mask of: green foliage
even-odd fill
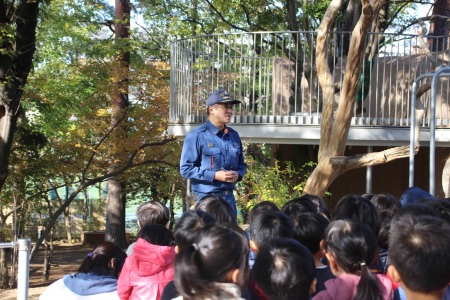
[[[271,201],[281,207],[289,200],[301,195],[307,179],[316,165],[313,161],[305,164],[300,168],[296,169],[291,162],[286,162],[283,168],[278,161],[275,161],[273,166],[267,166],[257,161],[251,157],[247,157],[246,162],[248,167],[247,172],[243,181],[239,183],[237,188],[239,197],[238,201],[240,205],[244,210],[248,211],[256,204],[262,201]]]
[[[80,180],[92,179],[109,172],[109,152],[114,146],[121,155],[116,161],[123,166],[130,154],[143,144],[157,143],[167,138],[165,134],[168,120],[170,87],[169,64],[155,58],[160,49],[150,49],[149,38],[141,40],[142,32],[132,31],[133,37],[130,43],[118,42],[112,38],[111,24],[114,17],[112,8],[99,1],[68,1],[56,0],[43,7],[37,35],[37,49],[33,71],[29,76],[22,103],[24,112],[11,158],[11,167],[7,185],[0,193],[2,209],[11,210],[13,196],[17,198],[23,220],[28,220],[30,212],[39,213],[46,219],[50,214],[48,209],[55,210],[59,204],[55,202],[47,203],[48,193],[55,185],[76,188]],[[174,192],[180,179],[177,164],[181,150],[177,141],[159,146],[148,147],[138,151],[133,162],[142,165],[121,175],[134,184],[129,184],[129,199],[145,197],[163,199],[175,199]],[[130,128],[125,137],[117,143],[108,135],[112,129],[111,120],[110,95],[116,81],[121,79],[121,75],[128,75],[130,104],[125,121]],[[113,56],[124,47],[131,47],[131,69],[116,76]],[[146,166],[145,161],[154,161],[152,166]],[[168,52],[158,56],[168,58]]]

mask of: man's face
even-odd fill
[[[230,122],[231,117],[233,113],[233,105],[231,104],[216,104],[210,107],[213,109],[211,109],[210,114],[214,119],[217,123],[219,123],[226,124]]]

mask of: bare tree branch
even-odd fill
[[[167,138],[157,142],[147,143],[142,145],[133,151],[130,155],[126,163],[115,171],[90,179],[86,180],[80,180],[79,184],[69,196],[66,200],[54,213],[50,219],[45,226],[45,229],[42,233],[40,238],[36,242],[31,252],[31,258],[32,258],[55,224],[59,216],[71,203],[77,196],[78,194],[86,188],[97,183],[102,182],[109,178],[117,176],[123,173],[128,170],[144,165],[149,164],[165,164],[170,166],[174,166],[171,163],[163,161],[157,160],[147,160],[133,164],[133,162],[137,154],[142,150],[148,147],[157,146],[161,146],[176,140],[175,138]],[[87,164],[86,169],[89,168]]]

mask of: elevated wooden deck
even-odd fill
[[[243,141],[250,143],[289,144],[295,144],[318,145],[320,141],[320,124],[302,124],[286,122],[275,123],[251,122],[243,122],[239,116],[235,116],[229,125],[238,131]],[[408,145],[410,140],[410,128],[405,126],[366,126],[351,126],[348,137],[347,145],[360,146],[393,146]],[[175,136],[181,140],[192,130],[204,122],[186,122],[186,123],[169,124],[169,133]],[[441,147],[450,147],[450,128],[436,128],[435,134],[436,146]],[[429,128],[422,128],[420,135],[420,146],[428,146],[430,139],[430,132]],[[206,116],[195,118],[206,120]],[[276,116],[270,116],[269,119],[277,119]],[[357,118],[353,118],[353,123],[358,122]]]
[[[206,120],[205,98],[215,89],[224,88],[244,104],[237,106],[230,126],[236,129],[244,141],[256,143],[293,144],[319,144],[320,134],[322,95],[314,74],[314,60],[311,56],[314,45],[310,43],[315,40],[315,32],[260,32],[197,37],[180,40],[173,44],[171,59],[171,93],[169,133],[181,139],[190,131]],[[417,77],[434,71],[436,66],[420,50],[418,36],[370,33],[367,40],[368,48],[379,50],[367,54],[362,69],[358,94],[364,111],[359,112],[354,108],[347,144],[365,146],[395,146],[409,144],[410,134],[411,94],[412,85]],[[419,99],[427,111],[421,122],[420,142],[422,146],[428,145],[430,138],[430,104],[432,100],[436,105],[436,128],[435,132],[436,146],[450,147],[450,94],[449,81],[447,76],[439,80],[436,98],[431,99],[429,92]],[[340,91],[345,69],[346,57],[344,52],[335,50],[339,42],[349,37],[349,33],[332,33],[331,40],[335,48],[330,47],[330,55],[334,56],[330,64],[335,80],[336,92],[334,102],[336,108],[341,96]],[[445,64],[449,61],[449,50],[432,53]],[[304,71],[300,73],[299,62]],[[301,40],[297,45],[294,40]],[[304,48],[299,52],[299,46]]]

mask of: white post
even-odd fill
[[[372,193],[373,178],[372,175],[372,166],[368,166],[366,169],[366,193]],[[372,146],[368,146],[367,148],[367,152],[370,153],[374,152],[373,151],[373,147]]]
[[[29,276],[29,263],[30,257],[31,239],[19,239],[17,243],[18,245],[18,267],[17,290],[17,300],[28,300]]]

